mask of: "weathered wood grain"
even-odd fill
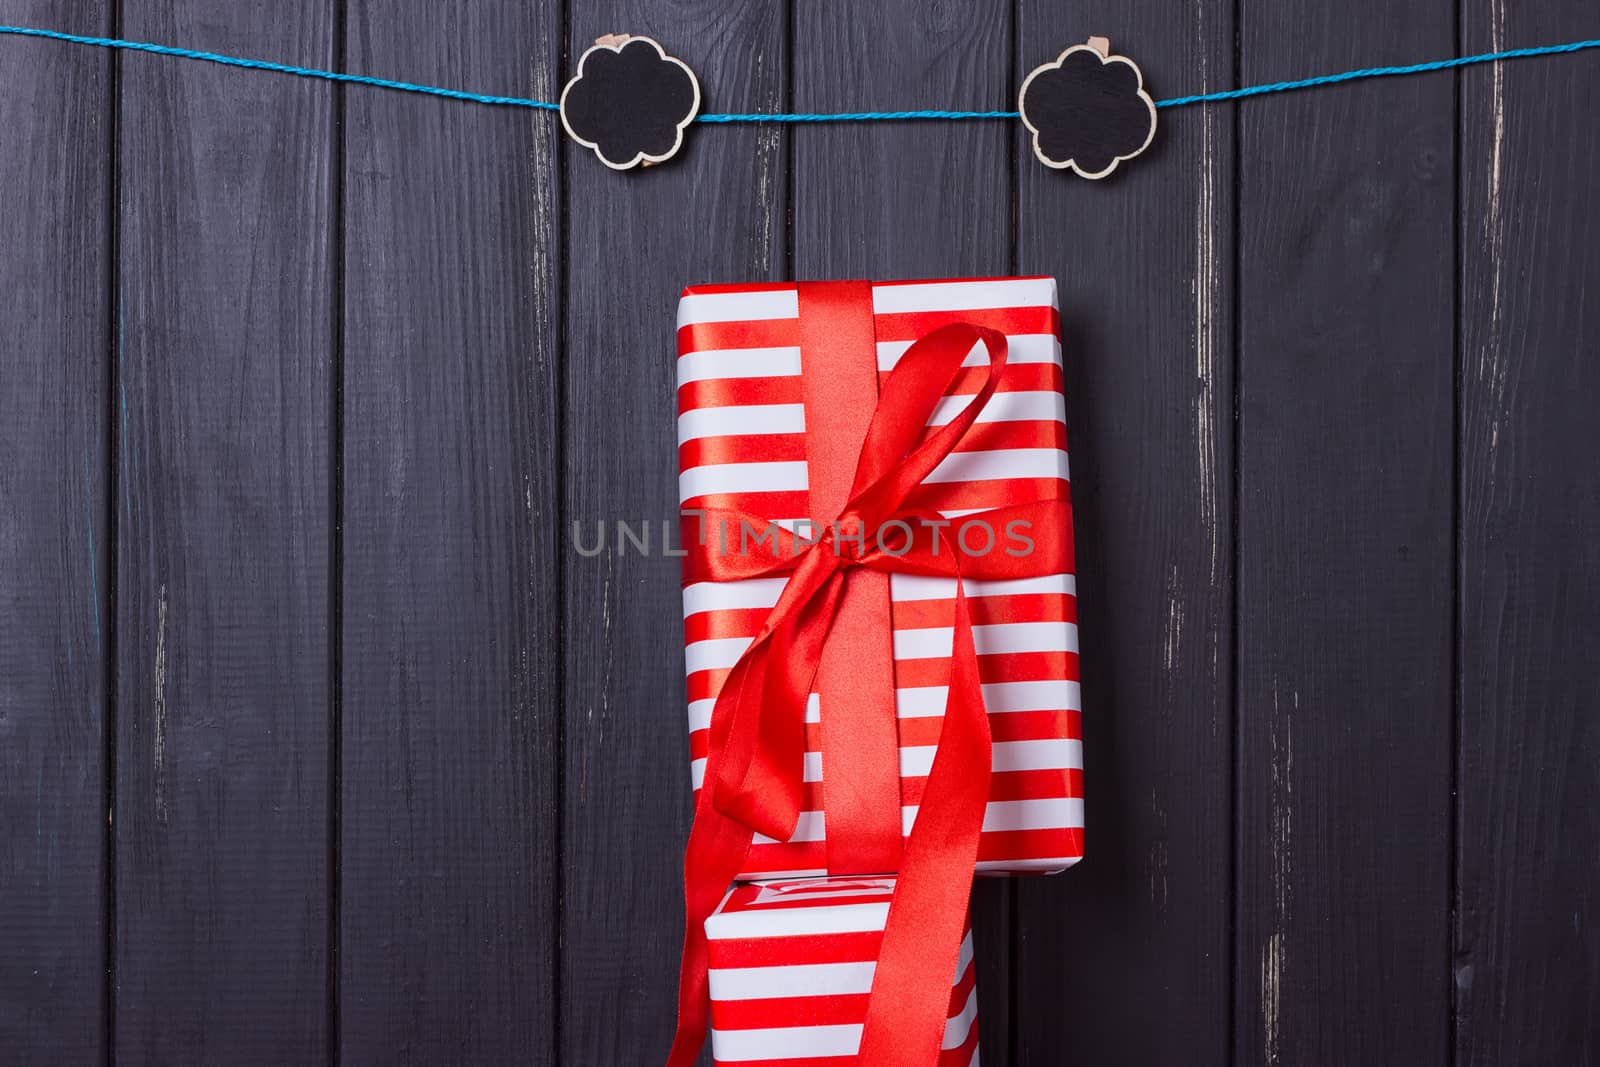
[[[883,123],[803,127],[794,132],[792,273],[798,279],[1002,276],[1012,273],[1012,143],[1005,123]],[[954,5],[890,0],[870,5],[798,3],[794,8],[793,72],[796,111],[894,110],[931,107],[990,109],[1005,106],[1016,85],[1011,73],[1012,4],[998,0]],[[1010,883],[982,880],[975,889],[973,916],[980,1004],[979,1026],[983,1060],[1001,1064],[1009,1061],[1011,904],[1014,893]]]
[[[558,569],[560,241],[556,125],[548,115],[352,89],[345,99],[343,357],[343,471],[339,959],[339,1043],[343,1064],[542,1063],[554,1060],[560,627]],[[349,5],[348,64],[355,71],[548,99],[558,88],[560,5],[554,2],[451,5],[357,1]]]
[[[1600,445],[1600,224],[1594,205],[1600,150],[1588,117],[1600,88],[1600,57],[1578,56],[1469,72],[1462,83],[1459,612],[1458,681],[1460,728],[1455,946],[1456,1064],[1600,1064],[1600,685],[1592,669],[1600,642],[1600,482],[1595,461]],[[1599,28],[1593,4],[1572,0],[1519,5],[1502,0],[1471,0],[1462,6],[1463,48],[1476,52],[1589,37]]]
[[[9,1062],[98,1062],[103,1053],[105,816],[104,728],[106,663],[111,636],[107,426],[109,206],[112,66],[107,56],[8,38],[0,41],[0,183],[8,202],[0,217],[0,502],[0,946],[0,1057]],[[2,0],[0,22],[61,25],[79,33],[104,33],[109,24],[108,5],[57,0]]]
[[[118,1064],[312,1062],[327,1051],[327,787],[328,783],[331,283],[331,90],[325,85],[124,54],[119,145],[121,192],[119,285],[121,420],[117,428],[122,495],[117,548],[117,674],[115,1051]],[[220,9],[201,0],[124,0],[121,30],[131,37],[322,66],[330,60],[333,4],[320,0]]]
[[[686,283],[778,279],[785,270],[786,173],[783,134],[774,127],[691,128],[681,157],[661,166],[622,175],[605,169],[589,150],[567,145],[568,284],[565,408],[566,533],[580,521],[591,544],[596,522],[649,520],[653,537],[649,556],[619,549],[613,525],[604,552],[592,557],[564,552],[566,658],[563,874],[562,1064],[648,1063],[664,1057],[671,1036],[682,917],[681,859],[690,818],[689,758],[686,740],[679,559],[661,554],[661,522],[677,516],[674,308]],[[576,56],[602,32],[649,34],[698,72],[709,111],[781,110],[787,61],[782,6],[753,0],[687,0],[669,8],[636,0],[608,0],[574,9],[568,48]]]
[[[1236,1050],[1241,1062],[1442,1064],[1449,1056],[1448,936],[1451,709],[1454,85],[1447,74],[1330,88],[1240,105],[1237,744],[1238,748]],[[1376,0],[1344,5],[1248,0],[1240,8],[1241,81],[1246,84],[1452,53],[1454,17],[1446,0],[1397,6]]]
[[[1086,859],[1062,877],[1018,884],[1017,1063],[1223,1064],[1229,1059],[1232,791],[1233,393],[1234,112],[1228,107],[1163,113],[1153,149],[1098,183],[1040,166],[1019,128],[1019,269],[1055,275],[1060,283],[1078,559],[1079,629],[1083,679],[1087,822]],[[1069,12],[1054,4],[1022,0],[1019,15],[1019,74],[1098,32],[1140,64],[1156,97],[1214,90],[1234,85],[1232,14],[1207,1],[1165,8],[1094,0]]]

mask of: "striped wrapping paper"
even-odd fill
[[[842,878],[769,882],[735,886],[706,924],[709,950],[713,1057],[718,1067],[841,1067],[855,1064],[882,933],[895,882],[893,878],[853,879]],[[960,949],[938,1067],[977,1067],[978,1059],[977,1001],[970,922]]]
[[[993,742],[993,778],[979,849],[979,872],[1045,872],[1063,869],[1081,857],[1083,840],[1081,716],[1074,574],[966,584]],[[684,292],[678,315],[678,421],[681,506],[734,508],[790,527],[810,514],[797,289],[792,285],[694,286]],[[1069,481],[1055,281],[1047,278],[873,284],[871,288],[880,384],[911,343],[937,327],[959,321],[995,328],[1008,338],[1009,357],[997,390],[955,452],[929,474],[908,504],[933,508],[954,520],[1008,504],[1068,497]],[[952,639],[954,579],[892,575],[890,585],[903,830],[910,833],[941,729]],[[703,777],[710,715],[721,684],[779,596],[785,577],[687,584],[683,590],[693,786],[698,791]],[[827,712],[813,692],[807,715],[806,791],[797,830],[787,843],[757,835],[742,880],[827,874],[819,723]],[[948,423],[978,389],[987,358],[980,346],[930,418],[930,426]]]

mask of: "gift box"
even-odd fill
[[[677,313],[680,501],[687,515],[729,508],[806,536],[840,512],[878,391],[912,343],[953,322],[990,328],[1004,335],[1007,358],[988,399],[952,453],[923,478],[906,505],[945,517],[967,546],[991,539],[1005,544],[1012,530],[982,527],[984,515],[1017,503],[1068,500],[1069,478],[1055,281],[1051,277],[923,282],[700,286],[686,288]],[[830,699],[826,659],[807,708],[804,780],[797,829],[784,842],[756,834],[740,879],[898,872],[892,848],[845,850],[828,832],[841,825],[854,842],[865,812],[875,811],[908,836],[917,814],[946,708],[957,578],[897,573],[875,576],[887,605],[872,624],[841,618],[828,638],[836,691],[848,694],[851,673],[881,678],[890,702],[887,742],[840,731],[830,744],[829,727],[853,698]],[[963,581],[992,741],[992,775],[975,865],[981,873],[1060,871],[1081,857],[1083,842],[1081,723],[1074,573],[1066,569],[1014,579]],[[779,600],[787,576],[687,582],[683,588],[692,782],[703,785],[713,706],[730,671]],[[958,416],[980,390],[989,360],[981,345],[973,350],[926,420],[929,435]],[[878,765],[895,780],[862,784],[863,768]],[[710,531],[736,552],[739,531]],[[1069,529],[1049,533],[1071,545]]]
[[[805,1064],[809,1067],[842,1067],[856,1062],[894,878],[785,880],[735,886],[707,921],[713,1058],[718,1067]],[[938,1063],[942,1067],[965,1067],[978,1061],[977,1002],[970,921],[961,944]],[[928,981],[945,983],[949,974],[929,975]]]

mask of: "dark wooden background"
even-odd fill
[[[673,165],[619,176],[562,139],[553,117],[4,37],[0,65],[0,1062],[80,1064],[645,1064],[659,1059],[669,1033],[688,792],[676,560],[568,551],[573,520],[665,518],[674,511],[673,320],[677,291],[688,281],[1050,273],[1061,279],[1079,544],[1090,858],[1068,875],[978,888],[985,1064],[1600,1064],[1600,141],[1594,53],[1166,112],[1155,149],[1110,182],[1090,184],[1036,165],[1014,123],[700,128]],[[0,21],[147,40],[496,92],[554,98],[577,51],[602,31],[654,33],[700,72],[710,110],[1003,107],[1029,67],[1098,32],[1139,60],[1157,96],[1600,34],[1593,0],[1084,0],[811,2],[588,0],[0,0]]]

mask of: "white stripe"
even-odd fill
[[[997,773],[1042,770],[1082,769],[1082,751],[1080,742],[1068,739],[1037,739],[1033,740],[994,743],[992,747],[992,770]],[[899,769],[902,777],[925,777],[930,773],[937,745],[902,747],[899,751]]]
[[[795,288],[761,291],[738,291],[719,293],[687,293],[679,300],[677,326],[710,323],[798,318],[798,294]]]
[[[736,637],[710,639],[688,643],[686,647],[686,673],[691,675],[699,671],[731,668],[751,643],[754,638]]]
[[[860,962],[712,969],[708,971],[711,1000],[721,1002],[796,997],[813,997],[864,994],[870,991],[876,963]]]
[[[986,710],[991,714],[1036,711],[1081,710],[1081,690],[1078,682],[1061,680],[984,683],[982,689]],[[896,709],[898,718],[938,717],[944,714],[947,698],[947,686],[902,687],[896,690]]]
[[[727,582],[706,582],[694,583],[684,587],[684,614],[686,618],[701,612],[769,608],[775,605],[788,581],[787,577],[749,579]]]
[[[1025,478],[1052,478],[1069,479],[1068,453],[1064,450],[1051,448],[1023,448],[951,453],[923,479],[922,485],[931,484]]]
[[[749,405],[701,408],[685,412],[679,416],[677,425],[679,443],[710,437],[803,433],[805,428],[803,404],[774,404],[770,405]]]
[[[1075,578],[1069,574],[1057,574],[1028,578],[1004,580],[986,580],[964,579],[963,589],[968,597],[1046,594],[1075,595]],[[896,602],[950,599],[954,597],[954,579],[894,573],[890,575],[891,587],[891,599]]]
[[[715,703],[714,697],[690,702],[688,706],[689,732],[692,733],[709,728],[711,716]]]
[[[851,875],[827,879],[813,880],[789,880],[755,887],[757,891],[751,902],[752,906],[772,905],[782,902],[790,906],[810,906],[810,902],[822,899],[845,897],[880,896],[892,896],[895,886],[895,878],[886,876],[858,878]]]
[[[1054,334],[1007,335],[1007,365],[1061,363],[1060,343]],[[885,372],[893,369],[913,341],[877,342],[878,370]],[[986,349],[976,345],[973,352],[966,357],[962,366],[983,366],[989,363]]]
[[[986,711],[991,714],[1037,711],[1082,710],[1080,682],[1066,680],[1040,680],[982,684]],[[896,710],[898,718],[938,717],[944,714],[947,698],[947,686],[896,688]],[[715,699],[707,698],[689,703],[689,729],[691,733],[709,728]],[[808,698],[806,723],[821,722],[818,695],[814,693]]]
[[[685,618],[701,612],[771,608],[776,604],[788,579],[781,577],[719,582],[692,583],[684,588]],[[963,588],[968,597],[1050,594],[1076,595],[1075,578],[1068,573],[1027,578],[1004,580],[964,579]],[[894,573],[890,575],[892,601],[899,602],[952,599],[954,595],[954,579]],[[737,535],[731,531],[730,540]]]
[[[713,1029],[711,1034],[714,1059],[719,1062],[759,1062],[765,1060],[855,1056],[859,1051],[864,1024],[836,1024],[811,1026],[734,1030]],[[941,1049],[959,1048],[968,1038],[977,1013],[977,994],[974,986],[960,1012],[947,1020],[941,1043]],[[721,999],[713,989],[712,999]]]
[[[991,714],[1045,710],[1081,710],[1081,693],[1078,681],[1047,680],[986,684],[982,686],[986,708]]]
[[[948,686],[931,686],[927,687],[906,687],[896,689],[896,708],[897,718],[911,718],[936,717],[944,714],[948,696]]]
[[[765,348],[708,350],[692,352],[679,357],[677,363],[677,382],[679,387],[694,382],[706,380],[791,377],[800,374],[800,350],[796,345]]]
[[[1003,832],[1068,828],[1081,828],[1083,824],[1083,802],[1081,798],[1048,798],[1040,799],[1009,801],[991,801],[987,804],[982,832]],[[918,810],[918,806],[902,806],[903,833],[907,835],[911,833]]]
[[[957,964],[951,986],[959,985],[967,969],[971,965],[974,954],[972,934],[970,930],[965,934],[959,950]]]
[[[1081,741],[1071,739],[1033,739],[1020,741],[994,743],[992,747],[992,770],[997,773],[1043,770],[1083,769]],[[899,772],[902,777],[927,777],[930,773],[938,746],[905,746],[899,749]],[[823,782],[820,752],[806,752],[804,756],[803,782]],[[691,780],[693,790],[702,786],[706,759],[702,757],[691,762]]]
[[[992,801],[988,803],[982,828],[984,832],[1002,832],[1024,830],[1068,828],[1081,828],[1084,824],[1083,800],[1079,798],[1050,798],[1010,801]]]
[[[680,503],[701,496],[722,493],[744,493],[804,490],[808,488],[807,464],[803,461],[714,464],[694,467],[680,473]],[[737,537],[738,530],[729,530],[730,546]],[[1001,477],[1022,475],[1000,475]]]
[[[942,1049],[959,1048],[967,1039],[977,1014],[977,991],[975,983],[961,1011],[947,1022],[942,1043]]]
[[[803,782],[822,782],[821,752],[805,752],[803,759]],[[691,762],[691,777],[692,789],[698,790],[703,783],[706,759],[702,757]]]
[[[975,871],[982,875],[1048,874],[1061,872],[1081,862],[1082,855],[1066,857],[1053,857],[988,861],[980,861],[975,864]],[[821,875],[826,872],[814,872]]]
[[[1039,652],[1077,652],[1076,624],[1066,622],[1030,622],[972,626],[974,645],[979,655]],[[893,635],[894,659],[947,658],[952,655],[953,627],[930,627],[895,631]]]
[[[1029,800],[988,802],[983,828],[984,832],[1069,828],[1081,828],[1083,824],[1083,802],[1081,798],[1046,798]],[[796,831],[788,843],[805,843],[825,840],[824,813],[820,811],[806,811],[799,814]],[[903,832],[909,836],[918,808],[914,805],[902,807]],[[774,839],[758,833],[753,836],[755,844],[779,844]]]
[[[712,940],[878,931],[883,930],[889,907],[889,901],[781,909],[775,908],[730,913],[719,910],[705,922],[706,936]]]
[[[872,288],[874,314],[1046,307],[1056,307],[1056,284],[1054,278],[949,281],[905,284],[876,283]]]
[[[799,813],[795,831],[787,843],[801,843],[821,841],[825,839],[825,820],[823,811],[804,811]],[[784,843],[757,832],[752,836],[755,844],[773,844]]]
[[[764,1060],[854,1056],[858,1052],[864,1028],[862,1024],[838,1024],[764,1029],[720,1030],[713,1028],[711,1034],[715,1062],[759,1062]]]
[[[1065,423],[1064,395],[1055,391],[1039,390],[1034,391],[1000,392],[994,393],[975,420],[978,424],[1018,421],[1053,421]],[[942,397],[928,421],[929,426],[945,426],[972,403],[975,394]]]

